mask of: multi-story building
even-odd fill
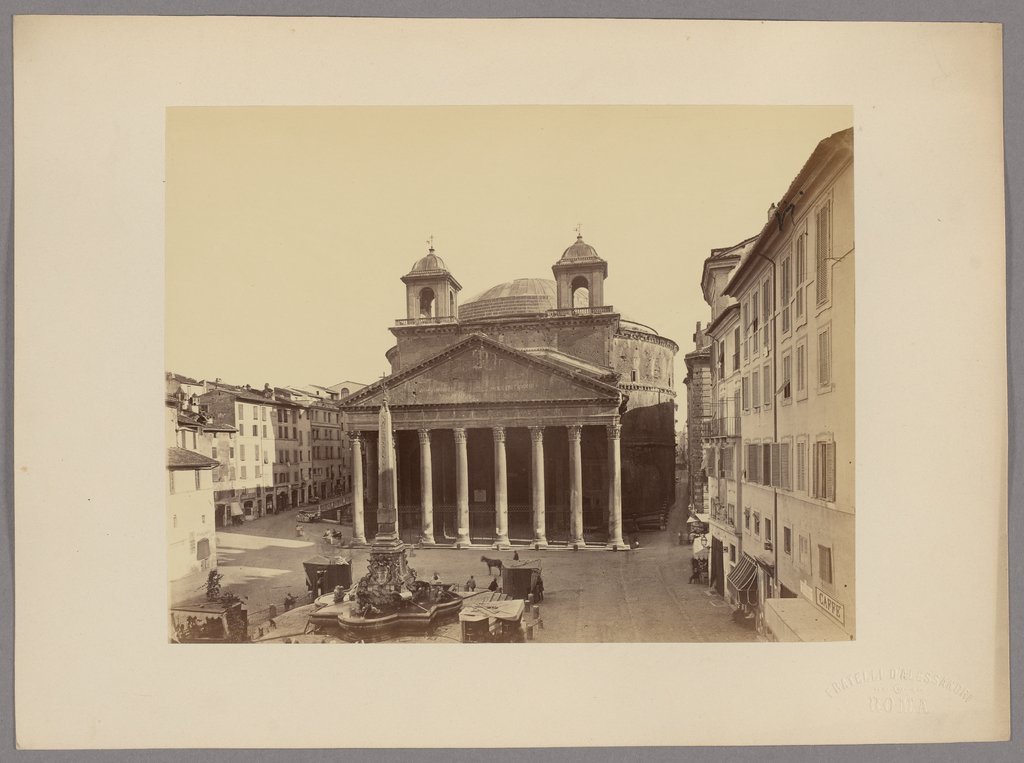
[[[711,415],[711,381],[710,368],[711,354],[710,341],[698,321],[693,338],[695,349],[683,356],[687,371],[684,383],[687,388],[687,406],[689,503],[693,511],[699,514],[706,513],[708,505],[708,493],[707,476],[704,460],[708,426]]]
[[[174,581],[194,575],[205,575],[207,570],[217,566],[212,473],[218,463],[212,456],[212,435],[204,431],[201,424],[202,418],[182,406],[182,402],[178,395],[167,395],[165,411],[165,436],[167,444],[167,470],[168,474],[167,505],[168,579]]]
[[[304,411],[303,406],[293,400],[290,392],[282,388],[275,388],[274,402],[271,413],[271,425],[275,434],[275,441],[272,466],[273,478],[274,504],[277,511],[281,511],[301,505],[306,501],[298,466],[298,443],[299,417]]]
[[[742,523],[742,558],[729,576],[730,587],[750,601],[761,629],[778,640],[830,640],[852,638],[855,632],[854,529],[854,303],[853,148],[852,129],[823,139],[771,212],[767,223],[743,254],[723,291],[739,303],[740,428],[743,450],[738,521]]]
[[[713,250],[705,261],[701,284],[705,300],[711,308],[711,321],[705,330],[710,342],[710,418],[706,425],[704,461],[707,478],[709,526],[711,537],[709,564],[709,583],[722,595],[734,601],[736,593],[726,590],[725,580],[742,555],[742,535],[736,507],[742,505],[742,482],[739,477],[741,424],[740,311],[739,304],[725,293],[725,286],[742,256],[748,252],[755,239],[751,238],[734,246]]]
[[[215,498],[218,524],[255,519],[274,509],[273,474],[273,460],[276,439],[273,425],[274,395],[268,384],[261,393],[248,386],[240,387],[210,381],[208,391],[199,398],[200,405],[214,424],[224,428],[216,444],[221,467],[214,476],[217,483]]]

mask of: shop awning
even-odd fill
[[[757,572],[755,563],[748,555],[744,554],[739,562],[728,575],[728,585],[739,594],[747,594],[756,589],[757,581]]]
[[[525,608],[523,600],[506,600],[504,601],[494,601],[466,606],[459,614],[460,621],[471,622],[494,618],[513,622],[521,620]]]
[[[235,517],[236,516],[243,516],[243,511],[238,503],[231,503],[231,516]]]

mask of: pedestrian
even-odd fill
[[[514,561],[519,561],[520,558],[518,554],[518,551],[514,551],[513,560]]]
[[[691,584],[695,582],[700,582],[701,570],[699,561],[695,558],[692,558],[691,561],[692,570],[690,578],[688,582]]]
[[[488,590],[494,592],[498,590],[497,578],[492,578],[490,585],[488,586]]]
[[[435,583],[439,583],[440,579],[438,573],[435,571],[433,575],[432,581]]]
[[[467,591],[475,591],[476,585],[475,577],[471,575],[467,582],[465,587]]]
[[[300,523],[295,526],[296,537],[303,537],[303,529]]]

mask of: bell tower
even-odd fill
[[[607,263],[598,256],[595,248],[584,242],[578,227],[576,242],[566,249],[560,259],[552,268],[556,283],[556,301],[558,309],[576,309],[593,308],[605,306],[603,290],[603,285],[607,275]]]
[[[458,294],[461,290],[461,286],[448,270],[443,260],[436,254],[431,236],[428,254],[417,261],[409,272],[401,280],[406,284],[407,294],[407,319],[419,322],[451,322],[457,320],[458,312]]]

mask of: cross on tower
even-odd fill
[[[582,231],[581,233],[582,226],[579,222],[575,228],[578,237],[581,238],[582,236]]]
[[[427,241],[428,244],[431,251],[434,249],[434,238],[433,234],[431,234]]]

